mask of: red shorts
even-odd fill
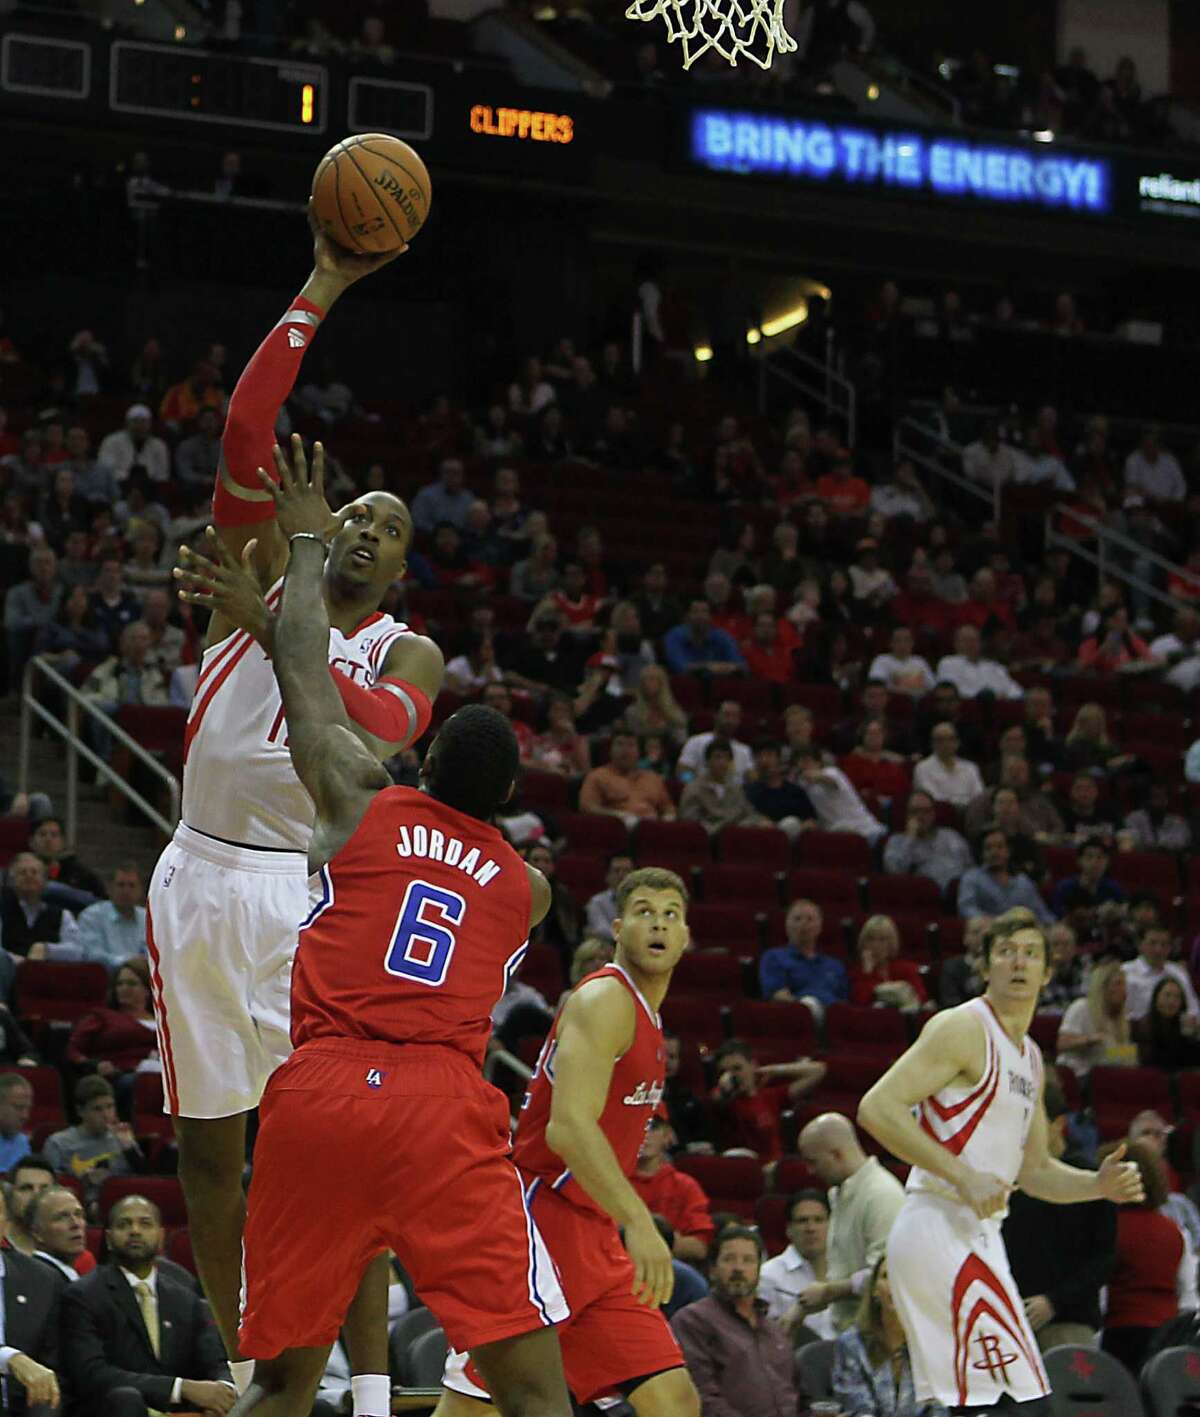
[[[683,1355],[661,1310],[638,1302],[632,1294],[635,1271],[612,1220],[567,1201],[540,1181],[532,1181],[527,1194],[530,1210],[557,1266],[571,1315],[558,1331],[568,1386],[580,1406],[619,1392],[632,1381],[685,1365]],[[486,1400],[488,1392],[479,1385],[479,1374],[456,1352],[448,1360],[444,1384],[453,1391]]]
[[[550,1256],[529,1215],[522,1179],[510,1160],[508,1100],[483,1080],[471,1060],[451,1048],[413,1045],[403,1047],[348,1040],[322,1040],[304,1045],[272,1075],[263,1099],[245,1232],[245,1298],[239,1340],[244,1357],[270,1359],[286,1349],[334,1343],[366,1266],[381,1249],[393,1249],[455,1348],[469,1349],[562,1321],[568,1313]]]

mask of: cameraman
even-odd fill
[[[718,1121],[719,1150],[743,1149],[756,1153],[764,1164],[778,1160],[784,1152],[779,1120],[785,1109],[818,1086],[826,1072],[825,1064],[808,1058],[789,1063],[756,1066],[751,1046],[734,1038],[722,1045],[716,1056],[717,1083],[711,1095]]]

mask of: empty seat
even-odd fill
[[[703,866],[711,857],[709,834],[697,822],[644,820],[638,823],[634,836],[634,847],[638,865],[649,866],[667,863],[682,863],[687,866]]]
[[[599,854],[571,851],[559,858],[555,866],[555,877],[570,893],[581,908],[594,895],[604,890],[607,871],[607,862],[605,857]]]
[[[889,1061],[884,1057],[846,1056],[831,1054],[827,1059],[827,1073],[818,1095],[827,1110],[839,1111],[853,1119],[860,1099],[889,1067]]]
[[[798,1190],[809,1188],[825,1189],[819,1178],[799,1156],[783,1157],[777,1164],[773,1180],[773,1189],[787,1197]]]
[[[6,865],[16,855],[27,848],[30,832],[29,818],[6,816],[0,816],[0,866]]]
[[[672,977],[672,987],[692,998],[703,997],[716,997],[722,1004],[738,997],[742,992],[742,963],[736,955],[720,949],[697,951],[686,954],[679,960]]]
[[[622,820],[612,816],[590,813],[565,813],[559,820],[569,847],[573,850],[591,851],[611,855],[628,849],[628,834]]]
[[[1168,852],[1144,851],[1114,852],[1110,859],[1109,872],[1126,890],[1132,892],[1149,891],[1156,895],[1165,908],[1180,894],[1181,887],[1179,870],[1176,858]]]
[[[24,960],[18,967],[14,989],[15,1012],[22,1018],[58,1022],[74,1023],[85,1014],[105,1006],[109,985],[107,969],[100,963],[66,963]]]
[[[48,1123],[53,1123],[60,1127],[65,1125],[61,1076],[56,1068],[46,1065],[7,1068],[3,1070],[17,1073],[28,1081],[33,1091],[32,1108],[28,1123],[31,1128]]]
[[[744,1157],[707,1156],[685,1154],[676,1158],[676,1167],[696,1179],[708,1197],[711,1211],[731,1210],[749,1219],[753,1219],[756,1203],[764,1191],[763,1167],[757,1159]]]
[[[709,1047],[717,1047],[725,1035],[722,1001],[702,996],[695,997],[671,993],[664,1002],[661,1012],[665,1026],[682,1038]]]
[[[102,1218],[106,1218],[112,1206],[126,1195],[143,1195],[157,1206],[161,1213],[164,1225],[168,1227],[188,1225],[188,1215],[181,1184],[175,1176],[113,1176],[103,1182],[99,1197],[99,1212]]]
[[[778,875],[772,869],[746,864],[727,864],[719,862],[704,865],[701,880],[704,899],[707,904],[716,905],[735,901],[744,902],[753,910],[765,910],[777,906],[780,899]]]
[[[936,883],[928,877],[919,875],[885,875],[870,876],[867,889],[868,908],[873,912],[891,914],[898,911],[940,914],[942,907],[942,894]]]
[[[842,1003],[833,1003],[826,1009],[825,1021],[828,1051],[889,1059],[899,1056],[909,1044],[909,1031],[906,1019],[898,1010],[887,1008],[864,1008]]]
[[[787,870],[790,860],[790,842],[784,833],[776,828],[754,827],[726,827],[715,839],[716,852],[721,862],[747,864],[778,871]]]
[[[862,876],[870,872],[872,865],[871,849],[864,838],[852,832],[831,832],[819,830],[810,830],[799,835],[794,842],[797,863],[801,865],[837,868]]]
[[[788,874],[786,883],[789,902],[802,898],[807,898],[832,911],[847,913],[861,909],[861,878],[840,869],[810,867],[797,867]]]
[[[782,1194],[769,1194],[760,1197],[755,1206],[755,1220],[769,1255],[779,1254],[788,1244],[786,1231],[789,1196]]]
[[[1149,1417],[1175,1417],[1182,1412],[1193,1412],[1200,1408],[1200,1349],[1188,1346],[1172,1346],[1157,1353],[1145,1364],[1141,1374],[1141,1390]]]
[[[189,1228],[185,1226],[172,1230],[168,1239],[165,1251],[167,1258],[186,1269],[192,1274],[196,1275],[196,1268]]]
[[[1136,1113],[1146,1109],[1155,1109],[1168,1119],[1173,1115],[1170,1082],[1166,1074],[1157,1069],[1146,1067],[1119,1067],[1097,1066],[1092,1069],[1089,1077],[1093,1109],[1102,1138],[1123,1136]]]
[[[729,904],[695,903],[688,910],[688,924],[693,943],[701,950],[718,948],[728,950],[737,955],[758,955],[761,947],[761,914],[751,901]],[[684,965],[689,957],[685,955],[679,964]],[[677,969],[675,977],[676,982],[682,977]]]
[[[1063,1345],[1049,1349],[1043,1357],[1052,1392],[1050,1401],[1053,1417],[1144,1417],[1135,1381],[1124,1365],[1111,1355],[1101,1350],[1075,1345]]]
[[[730,1024],[735,1036],[751,1041],[767,1038],[785,1040],[795,1049],[794,1056],[798,1057],[815,1049],[817,1041],[815,1024],[811,1010],[803,1003],[775,1003],[744,999],[739,999],[731,1003]]]
[[[543,806],[553,811],[566,812],[570,805],[570,783],[568,778],[562,774],[525,768],[521,775],[519,789],[521,800],[530,806]]]

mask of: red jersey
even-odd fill
[[[583,979],[574,992],[587,988],[593,980],[615,977],[630,991],[635,1001],[636,1030],[630,1048],[616,1060],[600,1125],[625,1176],[632,1177],[645,1133],[662,1100],[665,1077],[665,1051],[661,1020],[624,970],[618,964],[610,964]],[[548,1147],[545,1139],[555,1082],[554,1069],[558,1023],[557,1018],[543,1047],[522,1106],[514,1150],[514,1160],[526,1175],[540,1180],[582,1208],[605,1215],[564,1166],[561,1158]]]
[[[457,811],[413,788],[391,787],[376,795],[349,841],[320,872],[321,895],[301,929],[292,978],[292,1041],[295,1047],[320,1037],[378,1040],[386,1043],[443,1045],[464,1052],[481,1067],[491,1029],[491,1011],[523,957],[529,930],[531,891],[525,864],[496,828]]]

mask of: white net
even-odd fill
[[[626,18],[648,22],[661,17],[666,23],[668,40],[682,42],[683,66],[686,70],[711,49],[732,65],[745,57],[763,69],[769,68],[776,54],[794,53],[798,46],[783,24],[784,0],[632,0],[626,11]]]

